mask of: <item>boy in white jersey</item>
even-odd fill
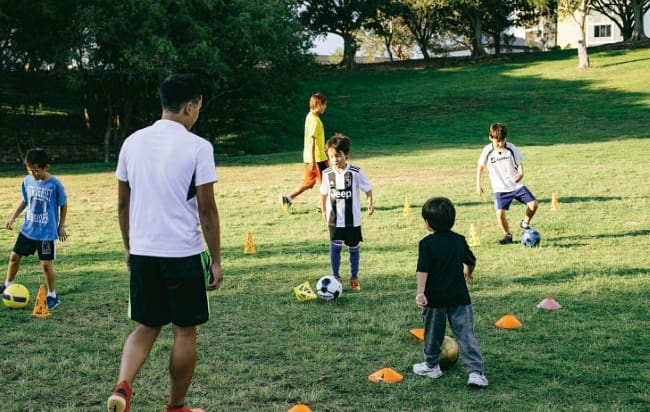
[[[350,150],[350,138],[341,134],[337,134],[328,140],[325,147],[331,167],[324,170],[320,189],[321,197],[320,205],[323,216],[329,227],[331,244],[330,255],[330,261],[333,275],[341,282],[339,270],[340,266],[342,247],[344,243],[348,247],[351,273],[350,284],[353,291],[360,291],[358,275],[360,256],[359,244],[362,240],[361,219],[360,192],[365,192],[368,204],[367,209],[368,215],[372,215],[374,211],[373,200],[371,185],[359,167],[354,166],[347,163]]]
[[[505,125],[500,123],[492,123],[489,128],[489,140],[492,142],[484,147],[479,157],[476,178],[476,192],[480,197],[483,192],[481,181],[482,176],[487,166],[494,195],[494,205],[498,223],[503,232],[503,238],[499,241],[500,245],[512,243],[512,236],[506,216],[506,211],[515,199],[527,206],[524,217],[519,224],[520,229],[524,230],[530,228],[530,222],[538,207],[538,202],[532,193],[523,183],[524,170],[523,165],[523,157],[515,145],[506,141],[507,135],[507,129]]]

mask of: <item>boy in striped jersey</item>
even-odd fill
[[[489,139],[491,143],[485,146],[478,160],[476,179],[476,192],[480,197],[484,191],[481,185],[481,178],[487,166],[494,195],[494,205],[498,223],[503,232],[503,238],[498,242],[502,245],[512,243],[512,237],[506,217],[506,212],[514,199],[527,205],[524,217],[519,224],[520,229],[524,230],[530,228],[530,222],[538,207],[538,202],[532,193],[523,183],[524,170],[523,165],[523,157],[517,147],[510,142],[506,142],[507,134],[507,129],[505,125],[500,123],[492,123],[489,129]]]
[[[350,281],[351,289],[356,292],[360,291],[358,276],[360,256],[359,244],[362,240],[360,195],[361,191],[366,194],[368,215],[372,215],[374,211],[373,200],[371,185],[359,167],[347,163],[350,151],[350,138],[340,134],[336,134],[328,140],[325,147],[331,166],[323,171],[320,190],[321,196],[320,204],[323,216],[329,227],[331,244],[330,253],[330,261],[333,275],[341,282],[341,278],[339,272],[343,243],[348,247],[351,274]]]

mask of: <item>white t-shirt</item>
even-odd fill
[[[130,189],[129,230],[130,254],[159,257],[185,257],[195,255],[205,250],[199,225],[195,187],[218,181],[214,159],[212,143],[188,131],[179,123],[168,120],[159,120],[152,125],[135,132],[126,139],[120,151],[116,173],[118,180],[129,183]]]
[[[478,165],[487,167],[492,187],[494,193],[511,192],[519,189],[524,186],[523,179],[515,183],[514,179],[518,173],[517,166],[523,161],[523,157],[517,147],[511,143],[506,142],[505,147],[499,151],[493,147],[492,142],[484,147],[478,160]]]
[[[328,168],[323,171],[320,189],[320,193],[324,195],[328,195],[328,200],[326,203],[326,211],[329,226],[344,227],[356,227],[361,226],[361,211],[360,202],[361,192],[365,193],[371,190],[371,185],[359,167],[353,166],[348,163],[345,169],[340,173],[333,167]]]

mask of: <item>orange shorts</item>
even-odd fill
[[[305,173],[303,182],[302,187],[307,188],[313,188],[316,183],[321,181],[322,171],[329,167],[328,160],[320,162],[317,162],[316,167],[309,169],[309,163],[304,163],[304,167]]]

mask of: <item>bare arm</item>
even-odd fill
[[[315,154],[316,148],[316,138],[315,136],[311,136],[310,142],[310,146],[311,160],[309,163],[309,168],[310,170],[314,169],[314,168],[316,164],[316,158]]]
[[[472,275],[475,268],[475,265],[465,265],[464,268],[464,277],[466,281],[472,281],[473,279],[473,275]]]
[[[65,205],[60,206],[59,217],[59,222],[58,227],[57,229],[59,238],[62,242],[66,240],[68,236],[67,232],[65,228],[65,224],[66,220],[68,207],[67,204],[63,204]]]
[[[11,230],[12,230],[13,226],[13,224],[17,218],[27,206],[25,202],[21,200],[21,201],[16,208],[14,212],[11,216],[7,221],[5,225],[6,229]]]
[[[476,175],[476,192],[480,197],[483,193],[483,189],[481,185],[481,180],[485,169],[483,165],[479,165],[477,168]]]
[[[524,175],[524,168],[523,163],[520,163],[517,167],[518,174],[514,177],[513,181],[516,183],[522,180]]]
[[[366,194],[367,199],[368,203],[367,210],[368,215],[372,215],[374,213],[374,209],[373,198],[372,190],[369,190]]]
[[[130,188],[128,182],[118,181],[118,217],[119,225],[123,241],[123,245],[125,250],[125,260],[128,268],[130,259],[129,230],[130,225],[129,222],[130,198]]]
[[[326,193],[325,195],[321,194],[320,197],[320,206],[322,215],[325,221],[327,221],[326,208],[326,204],[328,197],[328,196]]]
[[[416,272],[417,286],[416,296],[415,298],[416,304],[420,307],[424,307],[429,303],[424,293],[425,289],[426,282],[428,274],[425,272]]]
[[[198,208],[199,218],[202,230],[212,261],[211,269],[213,276],[213,281],[207,285],[208,290],[213,290],[219,288],[223,280],[223,272],[221,264],[220,227],[220,221],[217,206],[215,201],[213,183],[197,186],[197,192],[196,192]]]

